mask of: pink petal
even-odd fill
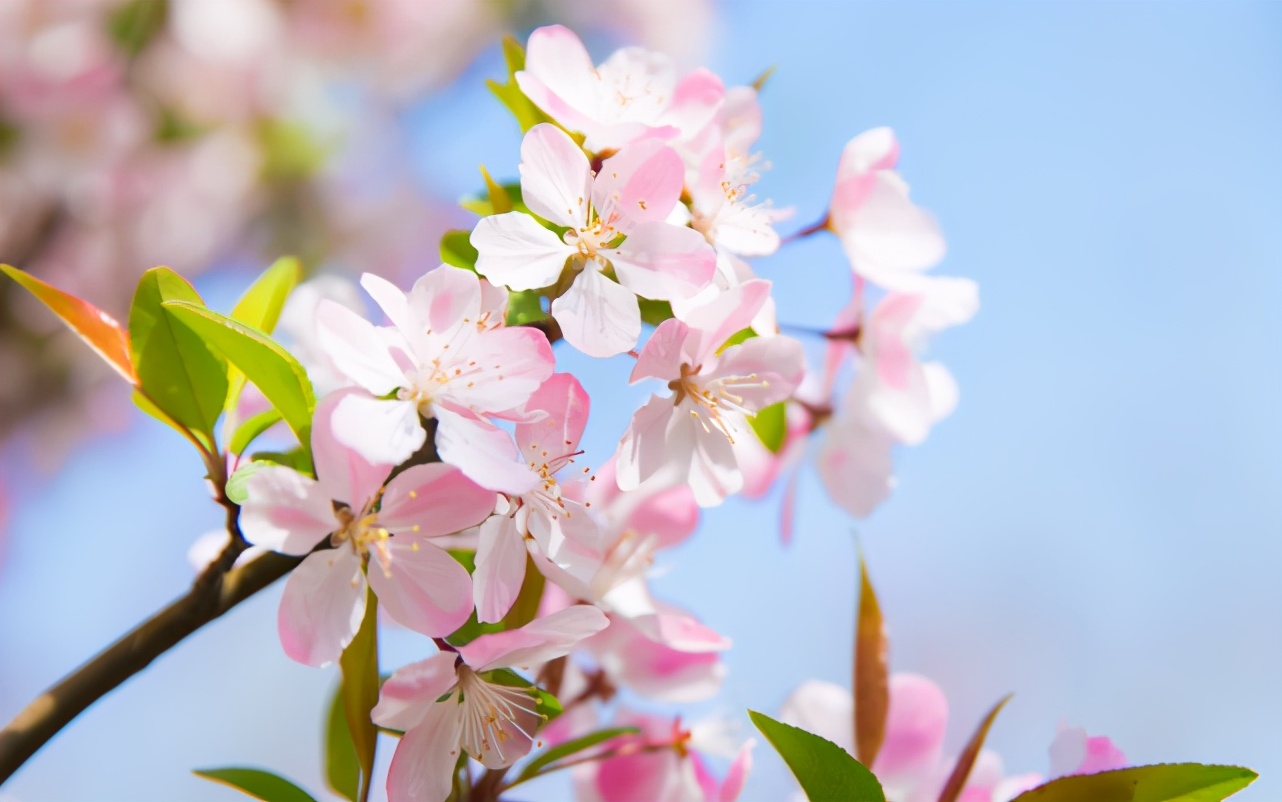
[[[373,325],[345,307],[328,299],[321,299],[316,309],[317,341],[335,368],[347,378],[377,396],[385,395],[405,384],[404,374],[392,356],[385,339]]]
[[[685,323],[701,332],[698,346],[688,345],[686,350],[700,362],[714,353],[731,336],[747,327],[770,296],[771,282],[763,279],[754,279],[721,293],[708,303],[692,310],[684,316]]]
[[[668,425],[673,416],[679,414],[670,397],[652,396],[648,402],[634,414],[628,428],[621,439],[616,455],[618,487],[625,491],[634,490],[643,482],[663,469],[668,463],[666,436]],[[688,442],[683,449],[688,452],[690,447]]]
[[[537,289],[555,284],[565,266],[567,258],[575,253],[575,249],[565,243],[553,232],[545,228],[522,211],[484,217],[478,223],[471,236],[471,242],[478,252],[476,267],[478,273],[495,283],[517,290]]]
[[[686,352],[686,345],[692,333],[686,324],[675,318],[671,318],[662,322],[651,335],[642,349],[629,377],[629,383],[635,383],[646,378],[655,378],[666,382],[681,377],[681,364],[693,361],[694,357]]]
[[[894,441],[885,430],[857,417],[841,417],[826,427],[826,438],[817,458],[817,466],[820,477],[832,500],[856,517],[864,517],[889,496],[894,487],[892,453]]]
[[[593,61],[583,44],[573,32],[559,24],[535,29],[528,40],[525,69],[517,73],[516,80],[523,93],[537,106],[572,130],[581,130],[586,119],[578,110],[591,108],[596,103],[596,94],[599,83]]]
[[[380,601],[393,619],[410,629],[434,637],[445,636],[455,631],[467,621],[472,609],[472,580],[466,569],[447,552],[426,541],[407,540],[394,536],[386,545],[391,558],[386,568],[373,558],[369,564],[368,579]]]
[[[469,359],[484,367],[472,373],[470,379],[460,384],[458,379],[449,385],[446,394],[457,403],[478,411],[494,414],[523,406],[535,390],[553,374],[555,359],[551,346],[543,332],[532,327],[506,327],[485,332],[470,342],[467,352]]]
[[[717,802],[735,802],[741,793],[747,777],[752,767],[752,753],[756,743],[754,739],[749,739],[741,748],[732,763],[722,784]]]
[[[910,289],[911,285],[902,283],[905,277],[910,281],[916,278],[912,274],[935,265],[943,258],[946,248],[945,242],[932,215],[909,201],[907,188],[893,173],[874,173],[867,197],[845,229],[838,229],[838,235],[855,272],[873,283],[888,289]]]
[[[739,383],[734,392],[743,399],[742,405],[753,412],[790,397],[800,383],[805,373],[805,359],[804,350],[800,343],[791,337],[779,335],[767,337],[756,337],[727,349],[721,356],[711,374],[715,377],[756,377],[747,382]]]
[[[518,629],[481,636],[459,650],[467,662],[479,672],[501,667],[526,668],[566,655],[581,641],[605,628],[609,622],[605,615],[597,608],[585,605],[576,605],[538,619]]]
[[[481,486],[493,491],[519,495],[529,491],[538,483],[540,477],[519,461],[520,455],[509,434],[488,421],[465,411],[439,408],[435,410],[438,423],[435,443],[442,461],[458,467],[464,475]]]
[[[361,278],[360,284],[376,302],[386,315],[388,319],[394,326],[403,331],[411,331],[414,327],[409,311],[406,294],[393,284],[382,277],[369,273],[364,273]]]
[[[495,515],[481,525],[474,574],[474,596],[478,620],[488,623],[499,621],[507,614],[518,595],[525,576],[527,549],[512,517],[505,515]]]
[[[611,676],[635,692],[659,701],[680,704],[708,699],[719,691],[727,670],[718,651],[686,651],[649,638],[624,619],[616,618],[608,629],[588,642],[588,647]]]
[[[456,660],[457,656],[452,652],[440,652],[424,660],[409,664],[397,670],[382,684],[378,703],[371,712],[372,720],[381,726],[406,731],[416,726],[440,696],[449,691],[457,682]]]
[[[586,425],[590,408],[588,395],[578,380],[569,373],[558,373],[549,378],[531,397],[526,406],[526,410],[540,410],[549,414],[538,422],[518,424],[515,433],[522,457],[527,461],[541,462],[548,457],[553,458],[568,454],[576,450]]]
[[[522,199],[531,212],[558,225],[577,229],[585,226],[588,221],[588,204],[593,188],[592,169],[581,147],[556,126],[548,123],[541,123],[531,128],[522,140],[520,168]]]
[[[458,330],[472,328],[482,310],[484,293],[481,280],[473,271],[446,265],[442,265],[421,276],[411,288],[408,298],[409,305],[417,326],[424,326],[433,333],[448,339]]]
[[[878,777],[905,778],[918,775],[928,770],[939,758],[947,725],[948,707],[946,698],[937,685],[925,677],[912,674],[893,674],[890,679],[890,704],[886,727],[886,736],[873,768]]]
[[[676,86],[671,105],[663,116],[663,121],[679,128],[685,138],[691,137],[709,124],[727,99],[727,94],[723,82],[716,74],[705,68],[698,68],[685,75]]]
[[[730,439],[726,434],[687,413],[688,403],[684,403],[671,420],[664,438],[670,453],[676,455],[677,443],[687,448],[688,462],[677,466],[684,475],[697,503],[702,507],[716,506],[741,489],[744,481]],[[737,436],[752,436],[750,432],[742,431]]]
[[[482,522],[494,508],[495,492],[480,487],[461,473],[456,467],[439,463],[412,466],[397,476],[387,485],[378,516],[379,523],[400,537],[415,539],[456,533]]]
[[[674,226],[661,222],[648,222],[637,227],[619,247],[608,253],[621,284],[642,297],[665,300],[693,296],[711,282],[716,272],[716,254],[701,234],[689,228]]]
[[[577,349],[591,356],[607,357],[625,353],[636,345],[641,329],[640,312],[635,295],[629,290],[605,277],[590,261],[564,294],[551,302],[550,312],[560,325],[565,340]]]
[[[453,698],[440,703],[434,703],[417,726],[406,732],[397,745],[387,776],[387,791],[389,802],[443,802],[450,796],[453,774],[459,755],[463,721],[461,704]]]
[[[247,486],[248,499],[241,508],[239,523],[246,540],[258,546],[286,554],[303,555],[338,527],[333,511],[331,498],[316,481],[284,466],[265,466],[250,477]]]
[[[398,460],[390,459],[386,462],[374,462],[366,458],[355,448],[343,444],[335,435],[335,416],[339,407],[350,398],[350,404],[343,414],[347,430],[358,420],[363,433],[368,431],[369,418],[364,409],[369,407],[377,410],[378,421],[385,422],[390,418],[399,426],[391,431],[393,439],[412,425],[409,440],[417,439],[420,446],[425,436],[415,411],[411,425],[395,419],[405,414],[398,404],[372,399],[361,390],[349,389],[335,392],[321,400],[315,409],[311,440],[314,464],[321,486],[330,499],[347,503],[357,513],[373,498]],[[360,438],[366,447],[372,444],[386,445],[380,429],[375,429],[373,435]],[[385,416],[388,411],[394,412],[393,416]]]
[[[392,399],[384,400],[361,394],[346,394],[338,401],[330,418],[334,442],[339,446],[348,449],[374,465],[396,465],[406,460],[424,444],[426,437],[417,404],[413,401]]]
[[[651,139],[629,145],[604,161],[592,187],[592,203],[599,217],[628,235],[644,223],[662,223],[677,204],[683,188],[685,168],[679,155],[661,142]]]
[[[323,666],[335,661],[350,642],[359,628],[366,607],[366,581],[361,569],[361,561],[348,546],[312,553],[290,574],[285,586],[278,614],[278,631],[284,651],[292,659],[311,666]]]

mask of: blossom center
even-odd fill
[[[489,682],[480,677],[471,667],[461,663],[458,667],[458,702],[462,707],[462,721],[461,742],[465,750],[474,757],[493,750],[505,763],[509,758],[504,754],[504,744],[520,735],[527,744],[533,740],[533,733],[527,731],[517,720],[522,715],[536,719],[541,718],[534,701],[527,688],[513,687]],[[524,752],[519,746],[511,759],[519,758]]]
[[[683,362],[680,377],[669,382],[668,387],[674,391],[673,405],[678,406],[689,400],[689,414],[701,423],[705,431],[718,430],[734,443],[738,423],[759,410],[741,391],[749,389],[766,389],[770,383],[756,374],[717,376],[701,379],[700,375],[703,365],[692,366]]]
[[[340,525],[331,536],[331,543],[335,548],[340,547],[346,542],[361,559],[370,558],[379,564],[385,576],[390,578],[392,558],[389,542],[392,535],[385,527],[379,526],[376,512],[371,511],[374,505],[381,496],[382,490],[357,516],[349,505],[335,502],[334,507],[334,514]]]

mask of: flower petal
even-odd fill
[[[316,481],[284,466],[265,466],[249,477],[246,488],[248,498],[241,508],[239,523],[246,540],[256,545],[286,554],[301,555],[308,553],[317,543],[337,528],[331,498]]]
[[[357,513],[373,498],[398,460],[389,459],[385,462],[373,462],[361,454],[359,449],[344,444],[335,435],[335,413],[345,400],[351,399],[351,406],[343,412],[347,430],[355,423],[368,434],[360,439],[365,449],[376,445],[380,453],[387,443],[384,429],[369,429],[370,418],[363,408],[368,406],[376,411],[376,421],[384,423],[404,414],[397,403],[375,400],[360,390],[354,388],[335,392],[321,400],[314,413],[312,437],[313,461],[321,487],[330,499],[347,503]],[[425,436],[415,414],[411,425],[418,433],[410,432],[411,439],[416,434],[420,445]],[[409,427],[401,420],[401,429]],[[393,437],[401,430],[393,429]]]
[[[621,284],[642,297],[665,300],[693,296],[709,284],[716,273],[716,253],[700,233],[692,229],[669,225],[662,222],[648,222],[637,227],[619,247],[608,252]]]
[[[438,407],[434,410],[437,419],[436,446],[442,461],[457,467],[471,480],[490,490],[517,495],[528,492],[539,482],[539,476],[520,460],[520,455],[509,434],[488,421],[464,410]]]
[[[450,795],[454,770],[459,756],[462,727],[462,705],[452,698],[442,702],[433,704],[416,727],[407,731],[397,745],[389,770],[387,781],[388,802],[444,802]]]
[[[523,537],[517,529],[513,518],[507,515],[495,515],[480,526],[474,576],[474,595],[478,620],[484,623],[498,622],[507,614],[518,595],[525,576],[527,553]]]
[[[434,637],[445,636],[455,631],[467,621],[472,609],[472,580],[466,569],[447,552],[428,542],[394,537],[386,543],[390,559],[385,567],[376,560],[371,560],[368,571],[369,581],[384,607],[394,620],[412,630]]]
[[[628,428],[620,441],[616,455],[617,480],[619,488],[625,491],[634,490],[644,481],[657,474],[668,464],[669,457],[682,458],[684,452],[688,452],[690,444],[678,444],[681,448],[680,452],[670,455],[667,450],[666,433],[671,418],[678,413],[671,397],[652,396],[650,400],[634,414]]]
[[[626,234],[646,223],[662,223],[677,204],[683,188],[685,167],[679,155],[660,141],[650,139],[626,146],[615,155],[605,160],[591,188],[593,205],[599,217]]]
[[[479,672],[502,667],[528,668],[568,654],[579,642],[604,629],[609,623],[604,613],[595,607],[584,605],[576,605],[535,620],[518,629],[481,636],[467,645],[459,648],[465,660]]]
[[[416,726],[440,696],[449,691],[457,683],[456,656],[453,652],[440,652],[424,660],[409,664],[397,670],[382,684],[378,702],[371,712],[371,719],[380,726],[407,731]]]
[[[310,666],[324,666],[336,660],[355,635],[363,618],[366,604],[366,581],[361,569],[361,561],[350,548],[343,547],[313,553],[291,572],[285,586],[278,614],[278,630],[284,651],[292,659]]]
[[[560,325],[565,340],[577,349],[591,356],[608,357],[627,352],[636,345],[641,329],[640,311],[634,293],[607,278],[590,261],[564,294],[551,302],[550,312]]]
[[[578,380],[569,373],[558,373],[549,378],[531,397],[525,409],[547,412],[547,417],[535,422],[517,424],[515,432],[516,441],[525,460],[540,462],[549,457],[554,458],[569,454],[577,449],[588,419],[590,405],[588,395]]]
[[[531,212],[555,224],[572,228],[583,228],[588,221],[588,202],[593,190],[591,167],[581,147],[560,129],[549,123],[541,123],[531,128],[522,140],[520,171],[523,202]]]
[[[529,215],[522,212],[510,212],[486,217],[479,221],[469,240],[478,252],[476,266],[477,272],[494,283],[504,285],[513,290],[539,289],[556,283],[568,258],[576,252],[574,248],[566,244],[553,232],[545,228]]]
[[[377,396],[385,395],[405,384],[404,374],[391,354],[387,341],[375,326],[342,305],[328,299],[321,299],[316,308],[316,332],[318,344],[329,358],[333,366],[348,379]]]
[[[378,465],[396,465],[406,460],[424,444],[426,436],[416,402],[407,400],[389,399],[385,400],[358,393],[344,395],[336,405],[330,418],[334,440],[338,444],[352,450],[370,463]]]
[[[415,539],[456,533],[479,523],[494,509],[495,493],[481,487],[469,479],[456,467],[439,462],[409,467],[388,483],[378,516],[379,523],[400,537]]]

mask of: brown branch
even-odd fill
[[[64,727],[92,704],[147,666],[155,659],[204,625],[219,617],[241,602],[265,588],[294,568],[304,558],[273,553],[265,554],[239,568],[230,568],[245,546],[243,539],[234,536],[223,553],[196,579],[188,593],[148,619],[36,698],[0,732],[0,784],[4,783],[37,751]]]

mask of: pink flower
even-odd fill
[[[484,673],[498,668],[528,668],[567,654],[577,643],[606,627],[606,617],[596,608],[580,605],[540,618],[518,629],[482,636],[454,653],[445,651],[397,670],[384,684],[371,718],[379,725],[405,731],[393,757],[386,785],[390,801],[438,802],[447,798],[460,748],[489,768],[507,767],[527,754],[533,745],[533,736],[542,722],[528,689],[503,685],[486,680]]]
[[[586,134],[585,146],[592,152],[618,148],[644,138],[670,138],[683,134],[692,135],[703,128],[716,112],[725,93],[720,80],[707,70],[696,70],[678,81],[674,65],[666,55],[634,47],[618,50],[597,68],[579,38],[566,27],[555,25],[534,30],[527,45],[525,69],[515,76],[522,91],[533,103],[567,129]]]
[[[755,741],[750,739],[739,748],[724,779],[718,781],[708,769],[700,748],[704,739],[698,728],[682,729],[680,721],[621,710],[615,717],[615,726],[636,726],[642,730],[639,734],[620,737],[610,742],[617,755],[576,768],[574,775],[576,798],[581,802],[732,802],[738,798],[751,766],[751,757]]]
[[[645,480],[663,472],[672,483],[688,483],[700,506],[713,506],[740,489],[744,481],[732,445],[737,438],[753,436],[746,417],[790,396],[804,375],[804,353],[798,342],[784,336],[755,337],[717,353],[729,337],[746,327],[768,297],[770,282],[755,279],[731,290],[687,315],[687,320],[664,320],[647,342],[630,377],[633,383],[650,376],[667,382],[674,396],[655,396],[635,414],[617,449],[619,488],[632,490]]]
[[[562,237],[522,211],[483,217],[470,238],[478,252],[477,269],[482,276],[517,291],[557,286],[568,263],[572,281],[549,305],[569,344],[593,356],[612,356],[632,349],[639,338],[641,320],[636,296],[664,300],[691,296],[708,284],[715,269],[715,253],[695,230],[664,222],[682,194],[683,169],[679,155],[659,142],[649,141],[628,147],[606,160],[596,176],[582,150],[564,133],[549,123],[532,127],[522,142],[521,180],[523,201],[536,216],[569,229]],[[603,273],[612,268],[618,284]]]
[[[588,580],[601,564],[596,552],[601,526],[587,505],[565,494],[560,480],[579,453],[578,445],[587,421],[590,400],[578,380],[568,374],[555,374],[531,398],[525,410],[545,414],[541,420],[516,425],[515,440],[536,484],[529,492],[510,495],[508,510],[487,520],[480,528],[474,579],[478,618],[484,622],[498,621],[507,613],[518,594],[525,574],[527,549],[536,559],[536,564],[547,567],[550,578],[558,582],[564,573],[581,583]]]
[[[424,634],[443,637],[465,623],[472,608],[471,578],[461,564],[427,539],[450,534],[478,523],[492,510],[495,496],[464,477],[456,468],[438,463],[411,467],[383,486],[393,465],[370,462],[335,439],[331,418],[336,408],[355,391],[345,391],[328,396],[318,406],[313,425],[312,444],[317,480],[280,465],[263,467],[249,479],[239,522],[246,538],[257,545],[288,554],[309,555],[289,576],[279,610],[278,625],[284,651],[294,660],[319,667],[335,660],[354,636],[365,612],[367,580],[393,620]],[[334,547],[307,553],[327,538]]]
[[[418,279],[408,296],[384,280],[366,273],[361,282],[391,320],[393,327],[376,327],[340,305],[323,299],[318,306],[318,339],[336,369],[369,394],[346,394],[334,413],[335,438],[372,461],[399,464],[426,442],[420,416],[437,419],[435,446],[441,458],[484,487],[502,492],[521,493],[532,489],[538,479],[520,464],[510,436],[487,418],[517,419],[530,395],[553,373],[554,359],[545,334],[530,327],[503,327],[507,294],[465,270],[443,266]]]
[[[840,160],[827,223],[838,236],[855,273],[883,288],[912,291],[922,279],[920,273],[938,263],[944,256],[945,242],[932,216],[911,202],[907,185],[894,170],[899,154],[898,144],[890,128],[877,128],[857,136],[846,145]]]

